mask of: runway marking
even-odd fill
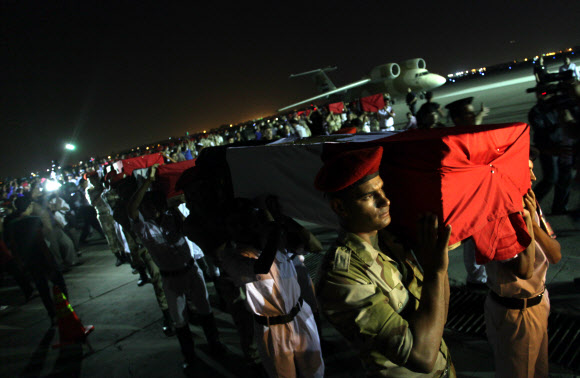
[[[462,95],[477,92],[509,86],[529,82],[535,82],[535,77],[530,75],[525,77],[504,81],[497,83],[484,85],[467,89],[461,91],[455,92],[445,95],[440,95],[436,98],[443,98]]]

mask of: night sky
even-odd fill
[[[418,57],[424,58],[430,71],[444,75],[453,72],[580,45],[580,1],[456,1],[408,2],[378,1],[352,2],[348,7],[334,1],[325,6],[294,2],[278,5],[210,7],[191,2],[186,6],[144,2],[42,1],[31,2],[0,0],[0,101],[1,149],[0,176],[22,176],[49,167],[51,158],[74,164],[88,156],[104,155],[148,142],[274,114],[278,108],[317,94],[309,78],[288,79],[289,74],[334,65],[339,67],[329,76],[338,85],[358,80],[376,65]],[[77,150],[65,156],[64,144],[69,141],[77,144]]]

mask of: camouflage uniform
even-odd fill
[[[92,188],[87,191],[88,192],[91,204],[97,210],[97,218],[101,226],[110,249],[113,254],[122,252],[122,247],[116,234],[113,216],[112,215],[112,210],[108,203],[103,198],[103,193],[93,198],[92,193],[99,190],[95,188]]]
[[[150,277],[159,307],[163,311],[168,310],[168,306],[165,294],[162,287],[161,277],[158,266],[153,261],[145,247],[140,247],[136,240],[137,236],[130,230],[130,223],[126,213],[125,205],[117,194],[112,190],[105,190],[102,195],[105,202],[114,210],[113,213],[114,220],[119,224],[122,232],[120,236],[122,240],[121,252],[124,253],[124,250],[128,247],[133,262],[133,266],[139,270],[145,268]]]
[[[376,249],[355,234],[342,231],[336,242],[324,257],[317,291],[321,308],[329,320],[359,351],[368,375],[388,377],[416,377],[454,375],[447,347],[443,339],[433,372],[429,374],[416,373],[404,367],[408,360],[413,344],[413,335],[406,320],[419,306],[423,276],[410,254],[402,245],[395,242],[395,238],[389,233],[382,231],[380,237],[380,250],[390,251],[388,255]]]
[[[163,289],[161,275],[158,267],[151,257],[147,248],[139,245],[136,240],[138,236],[134,234],[131,230],[127,231],[126,227],[121,226],[122,231],[131,254],[131,257],[136,268],[140,270],[143,266],[150,277],[151,282],[153,286],[157,301],[161,311],[168,310],[168,305],[165,293]]]

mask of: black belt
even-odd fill
[[[184,267],[176,270],[169,271],[160,269],[160,272],[161,276],[166,277],[172,277],[182,275],[189,272],[193,266],[195,262],[195,261],[192,257],[185,265]]]
[[[523,309],[527,308],[532,307],[540,303],[543,297],[543,292],[536,297],[523,299],[518,298],[514,298],[502,297],[492,291],[489,291],[491,298],[499,304],[507,308],[512,309]]]
[[[299,297],[298,303],[292,308],[289,314],[277,316],[268,317],[266,316],[262,316],[254,314],[254,318],[256,322],[262,325],[267,326],[282,324],[285,324],[291,322],[300,310],[303,304],[303,298]]]

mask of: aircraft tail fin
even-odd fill
[[[303,76],[312,76],[317,89],[320,93],[324,93],[336,89],[336,87],[333,83],[329,78],[326,73],[327,72],[333,71],[337,69],[337,67],[326,67],[326,68],[309,71],[297,74],[291,74],[289,78],[293,78]]]

